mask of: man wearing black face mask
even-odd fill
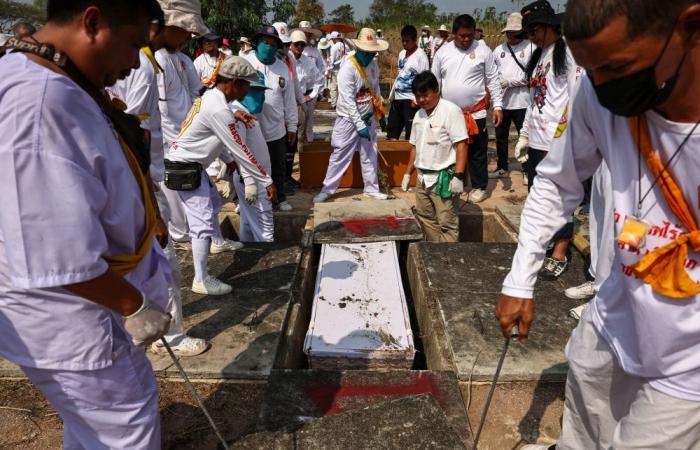
[[[689,0],[650,1],[646,0],[569,0],[564,28],[572,54],[588,72],[559,125],[551,150],[538,169],[538,176],[523,213],[519,246],[495,310],[504,334],[517,324],[521,342],[526,342],[534,315],[533,288],[538,264],[544,257],[544,246],[584,196],[581,184],[605,160],[611,171],[617,240],[614,268],[572,334],[566,350],[569,366],[562,430],[557,449],[620,448],[697,448],[700,437],[700,274],[699,188],[700,158],[700,78],[700,3]],[[525,446],[533,449],[547,446]]]

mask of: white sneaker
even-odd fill
[[[504,178],[508,177],[508,171],[507,171],[503,169],[498,169],[494,171],[489,173],[488,176],[489,179],[495,179]]]
[[[330,195],[326,193],[322,192],[318,193],[313,199],[313,203],[322,203],[329,199],[330,197]]]
[[[386,200],[388,199],[388,195],[380,192],[365,192],[364,194],[366,197],[378,200]]]
[[[554,449],[555,445],[554,444],[550,445],[534,444],[527,444],[520,448],[520,450],[545,450]]]
[[[174,354],[178,356],[188,357],[189,356],[195,356],[203,353],[210,347],[206,340],[187,336],[183,336],[179,341],[174,341],[173,343],[169,343]],[[152,344],[151,349],[155,354],[168,354],[167,350],[160,339]]]
[[[279,203],[278,207],[280,211],[292,211],[293,209],[292,205],[287,202],[286,200]]]
[[[595,281],[587,281],[580,285],[569,288],[565,290],[565,297],[572,299],[586,299],[595,296],[596,292],[595,287]]]
[[[236,214],[240,214],[240,205],[237,204],[235,208],[235,212]]]
[[[575,319],[576,320],[580,320],[583,315],[585,310],[587,307],[588,303],[584,304],[570,310],[569,311],[569,316]]]
[[[487,193],[485,190],[481,189],[474,189],[469,193],[468,200],[469,202],[474,204],[479,203],[483,201],[487,198]]]
[[[244,246],[241,242],[225,239],[223,242],[219,244],[212,242],[210,248],[210,253],[213,254],[219,254],[219,253],[235,251],[240,249]]]
[[[192,292],[200,294],[209,295],[224,295],[232,292],[232,286],[222,282],[216,278],[210,276],[204,281],[193,280],[192,289],[191,287]]]

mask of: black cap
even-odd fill
[[[253,41],[253,45],[257,45],[263,36],[267,36],[272,37],[276,40],[278,48],[283,48],[283,43],[278,34],[277,30],[271,25],[263,25],[259,32],[254,36]]]
[[[561,25],[564,15],[563,13],[557,14],[550,4],[547,0],[538,0],[523,7],[521,11],[522,19],[522,25],[524,30],[531,26],[536,24],[553,25]]]

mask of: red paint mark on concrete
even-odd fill
[[[349,231],[356,234],[365,236],[367,232],[366,228],[373,226],[387,226],[393,229],[398,229],[400,226],[400,221],[413,220],[413,217],[404,217],[386,216],[384,217],[378,217],[366,218],[358,217],[350,219],[345,219],[341,221],[342,225]]]
[[[382,384],[378,385],[330,385],[326,384],[309,386],[306,391],[308,396],[324,414],[324,416],[332,416],[343,412],[345,410],[339,404],[343,399],[353,397],[386,397],[410,395],[415,395],[427,393],[431,394],[441,406],[444,406],[442,400],[442,396],[438,388],[430,374],[421,373],[417,373],[413,384],[399,385]]]

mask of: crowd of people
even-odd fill
[[[697,184],[700,108],[697,76],[700,5],[690,0],[569,0],[566,14],[557,14],[546,0],[537,0],[510,15],[502,31],[505,42],[491,50],[472,16],[460,14],[449,27],[403,26],[397,74],[386,102],[381,93],[379,55],[390,47],[381,30],[362,28],[353,39],[336,31],[324,34],[310,23],[265,25],[253,36],[238,38],[236,56],[229,40],[205,26],[199,0],[47,1],[47,22],[41,29],[19,22],[0,55],[0,204],[0,356],[16,363],[49,400],[63,420],[65,448],[160,448],[158,388],[143,347],[165,354],[165,341],[178,356],[196,356],[209,348],[205,340],[187,336],[183,326],[180,270],[174,244],[189,242],[194,269],[191,291],[212,296],[230,294],[232,287],[208,273],[209,255],[241,249],[243,243],[223,238],[217,217],[223,201],[216,182],[238,197],[241,242],[271,242],[274,238],[273,210],[291,211],[287,198],[298,186],[292,171],[299,142],[314,141],[314,114],[319,100],[327,98],[337,114],[331,137],[332,154],[316,204],[333,196],[355,153],[359,150],[365,197],[382,201],[389,197],[379,189],[377,129],[386,130],[388,139],[405,138],[412,147],[400,188],[407,192],[416,171],[415,210],[427,241],[456,242],[460,235],[454,200],[469,185],[468,202],[485,201],[489,179],[510,176],[509,136],[513,125],[519,137],[513,151],[529,190],[511,272],[505,279],[495,312],[506,337],[517,324],[520,341],[526,342],[534,316],[533,288],[538,276],[556,279],[566,271],[575,210],[582,203],[588,182],[591,208],[591,281],[567,290],[567,297],[595,299],[574,314],[581,319],[565,350],[570,363],[561,439],[555,448],[696,448],[700,440],[700,326],[697,317],[700,288]],[[488,172],[488,117],[496,129],[497,165]],[[182,51],[194,36],[198,48],[195,60]]]

